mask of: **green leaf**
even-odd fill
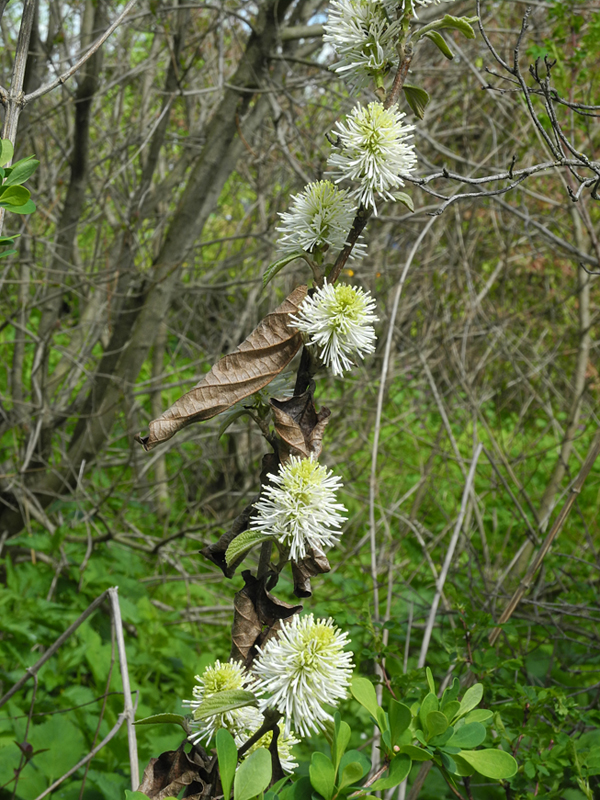
[[[512,755],[502,750],[496,749],[482,749],[484,750],[466,751],[461,751],[460,757],[472,767],[480,774],[486,777],[498,780],[502,780],[507,779],[515,775],[518,769],[518,764]]]
[[[242,761],[235,775],[234,784],[234,800],[249,800],[261,794],[268,786],[271,780],[272,773],[271,756],[268,750],[264,748],[259,748]]]
[[[412,765],[411,758],[406,754],[401,753],[394,758],[389,766],[388,775],[374,782],[369,788],[371,790],[385,790],[390,789],[400,784],[408,775]]]
[[[443,37],[440,33],[434,30],[430,30],[425,33],[423,37],[430,39],[436,45],[446,58],[452,60],[454,56],[447,43]]]
[[[148,796],[140,791],[132,791],[125,789],[125,796],[126,800],[148,800]],[[170,798],[165,798],[165,800],[170,800]]]
[[[18,185],[24,183],[36,170],[40,162],[30,157],[29,158],[20,160],[10,168],[9,174],[3,185],[6,186]]]
[[[220,426],[217,437],[219,440],[233,422],[242,417],[247,416],[251,414],[251,409],[241,408],[236,410],[231,413],[227,413],[223,415],[224,417],[223,421]]]
[[[309,776],[304,776],[281,791],[279,795],[280,800],[311,800],[313,791]]]
[[[407,84],[403,84],[403,89],[406,99],[412,111],[419,119],[423,119],[424,117],[425,110],[430,100],[430,96],[424,89]]]
[[[425,669],[426,673],[426,677],[430,693],[436,694],[435,684],[431,669],[427,666]]]
[[[449,726],[448,720],[442,712],[438,711],[432,711],[427,715],[426,722],[426,726],[430,736],[437,736],[443,734]],[[484,734],[485,736],[485,729]]]
[[[389,720],[388,716],[382,707],[378,705],[377,710],[377,714],[376,718],[378,726],[381,731],[389,731]]]
[[[422,703],[420,708],[419,715],[422,727],[426,730],[426,722],[428,714],[432,711],[437,711],[439,705],[437,696],[433,693],[427,694]]]
[[[14,149],[12,143],[6,139],[2,139],[0,142],[0,167],[4,167],[12,158],[14,154]]]
[[[214,694],[204,700],[198,708],[194,711],[193,716],[194,720],[198,721],[239,708],[252,705],[257,707],[257,701],[253,692],[245,690],[225,690]]]
[[[186,733],[189,733],[189,729],[188,722],[185,716],[171,713],[162,713],[145,718],[134,722],[135,725],[145,725],[168,724],[177,724],[181,726]]]
[[[305,254],[303,250],[299,250],[287,255],[271,264],[265,271],[263,278],[263,288],[267,286],[270,281],[288,264],[292,261],[298,258],[304,258]]]
[[[241,533],[232,540],[226,551],[225,556],[227,566],[229,566],[239,558],[243,554],[259,543],[263,543],[272,538],[258,531],[246,530]]]
[[[457,770],[457,774],[461,776],[465,777],[473,775],[475,771],[471,765],[469,764],[457,754],[453,757],[456,764]]]
[[[377,711],[380,707],[377,702],[376,692],[374,687],[370,680],[358,677],[353,679],[350,688],[353,696],[370,714],[377,722]]]
[[[225,728],[221,728],[217,731],[216,738],[216,745],[219,768],[219,772],[222,786],[224,800],[229,800],[236,771],[238,756],[237,748],[233,736]]]
[[[475,39],[475,32],[471,23],[474,23],[478,21],[478,17],[457,17],[447,14],[440,20],[441,24],[437,27],[448,29],[454,29],[459,31],[464,34],[467,39]]]
[[[446,712],[446,707],[448,703],[456,701],[460,690],[460,683],[457,678],[454,678],[452,685],[446,688],[442,696],[441,703],[441,710],[445,712],[447,716],[451,716]]]
[[[313,752],[310,765],[309,772],[311,783],[314,789],[326,800],[331,800],[335,787],[335,769],[330,759],[324,754],[320,752]]]
[[[486,734],[486,729],[480,722],[470,722],[457,729],[452,737],[446,742],[450,746],[458,747],[462,749],[472,749],[478,746],[485,740]]]
[[[31,197],[29,190],[21,186],[8,186],[5,190],[4,185],[0,190],[0,204],[8,204],[16,206],[23,206]]]
[[[478,722],[482,723],[492,718],[494,713],[488,709],[475,709],[468,714],[465,718],[465,722]]]
[[[432,758],[432,754],[426,750],[412,745],[404,745],[400,747],[400,752],[405,754],[409,756],[411,760],[418,761],[427,761]]]
[[[339,784],[337,787],[337,793],[341,792],[344,788],[360,782],[363,776],[363,766],[358,762],[352,762],[347,764],[343,770]]]
[[[340,762],[339,769],[342,775],[344,770],[350,763],[356,762],[362,765],[363,771],[363,776],[367,774],[371,768],[371,763],[368,757],[362,752],[355,750],[350,750],[345,753]]]
[[[2,252],[0,252],[0,259],[15,254],[17,254],[18,251],[16,249],[12,249]]]
[[[443,708],[443,712],[449,720],[452,720],[456,715],[460,708],[460,702],[456,701],[449,701]]]
[[[0,198],[0,206],[6,207],[6,210],[15,213],[24,215],[34,213],[36,210],[36,206],[32,200],[28,200],[25,204],[21,205],[13,205],[5,204]]]
[[[481,683],[477,683],[468,689],[461,701],[459,709],[455,716],[462,717],[475,708],[480,702],[483,696],[483,686]]]
[[[393,196],[396,201],[401,203],[407,207],[411,212],[414,212],[414,203],[410,195],[402,192],[396,192]]]
[[[335,718],[335,728],[331,751],[332,751],[332,755],[335,772],[337,774],[340,762],[348,744],[351,736],[351,729],[349,725],[341,720],[339,713],[336,713]]]
[[[454,732],[453,726],[448,726],[444,733],[440,735],[435,736],[430,739],[428,743],[431,747],[439,747],[446,744],[446,742],[450,739]]]
[[[457,766],[455,761],[451,756],[444,752],[439,753],[444,769],[452,774],[456,774],[457,770]]]
[[[391,698],[388,712],[391,736],[393,746],[397,743],[400,737],[410,726],[412,719],[412,715],[409,708],[405,705]]]

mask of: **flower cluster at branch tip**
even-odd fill
[[[307,185],[301,193],[292,197],[292,205],[289,212],[280,213],[283,224],[276,230],[282,234],[278,242],[278,250],[284,255],[302,250],[312,254],[316,249],[332,248],[339,251],[345,244],[355,216],[356,205],[348,196],[348,191],[338,189],[331,181],[318,181]]]
[[[202,703],[216,693],[228,690],[255,690],[254,681],[241,662],[231,661],[223,663],[217,660],[214,664],[206,667],[202,674],[195,677],[198,685],[193,688],[194,700],[184,700],[183,704],[191,708],[194,719],[190,725],[198,730],[189,737],[193,743],[203,742],[208,743],[220,728],[224,727],[234,736],[241,735],[256,723],[256,708],[249,706],[231,710],[202,720],[195,719],[195,714]]]
[[[413,143],[409,142],[415,126],[402,124],[404,113],[391,108],[386,110],[380,102],[371,102],[365,107],[357,106],[348,117],[346,123],[338,122],[334,130],[340,141],[340,150],[333,153],[329,159],[329,173],[336,183],[351,181],[360,184],[350,194],[377,214],[375,196],[379,195],[385,199],[396,200],[393,191],[405,184],[398,173],[410,173],[416,165],[416,157]]]
[[[396,46],[401,30],[401,22],[389,18],[384,0],[332,0],[328,19],[324,26],[325,33],[323,40],[332,44],[340,59],[332,68],[359,87],[368,84],[379,76],[383,76],[398,59]]]
[[[286,733],[284,724],[279,723],[279,733],[277,741],[277,747],[280,764],[284,773],[289,774],[299,765],[294,759],[292,751],[292,747],[300,742],[296,737],[293,731],[290,730]],[[264,718],[261,712],[257,709],[252,708],[255,713],[255,722],[254,727],[250,729],[243,735],[239,735],[235,737],[235,742],[238,749],[247,741],[250,736],[260,728],[264,722]],[[273,736],[273,731],[269,731],[258,739],[256,743],[249,748],[244,757],[247,757],[258,748],[262,748],[269,749]]]
[[[257,514],[251,520],[250,529],[275,538],[281,544],[290,549],[290,558],[296,562],[307,556],[307,548],[319,551],[336,543],[341,536],[340,525],[346,519],[340,512],[346,512],[345,506],[335,502],[336,492],[341,486],[340,479],[315,460],[291,456],[287,464],[281,466],[277,475],[269,474],[271,485],[266,486],[260,499],[254,504]]]
[[[261,648],[252,669],[262,690],[270,696],[261,698],[259,702],[260,709],[275,708],[287,718],[286,726],[292,723],[302,737],[323,729],[326,722],[332,720],[331,715],[324,709],[323,704],[334,706],[344,697],[352,675],[352,653],[342,650],[348,643],[348,634],[340,632],[331,619],[314,619],[313,614],[301,617],[296,615],[282,624],[278,637],[270,640]]]
[[[372,323],[378,319],[374,313],[375,303],[370,294],[357,287],[341,284],[334,285],[325,283],[313,296],[307,296],[301,306],[297,316],[291,316],[290,320],[302,332],[309,336],[309,343],[318,347],[320,357],[326,365],[331,367],[334,374],[340,374],[354,366],[349,356],[356,353],[363,359],[365,354],[374,352],[376,337]]]

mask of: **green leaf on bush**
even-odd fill
[[[249,800],[261,794],[268,786],[271,780],[272,773],[271,754],[264,748],[258,748],[241,763],[235,775],[234,784],[234,800]]]
[[[365,754],[357,750],[348,750],[343,756],[340,762],[339,769],[342,775],[345,768],[351,763],[356,762],[362,765],[363,771],[363,776],[367,774],[371,768],[371,761]]]
[[[445,712],[448,717],[449,715],[446,711],[446,707],[449,703],[457,700],[458,694],[460,690],[460,683],[457,678],[454,678],[452,685],[446,688],[442,696],[441,703],[441,710]]]
[[[8,170],[9,174],[3,185],[6,186],[18,185],[24,183],[36,170],[40,162],[36,160],[31,156],[16,163]]]
[[[477,683],[470,687],[461,700],[459,709],[455,716],[463,716],[475,708],[480,702],[483,696],[483,686],[481,683]]]
[[[430,736],[437,736],[443,734],[447,729],[449,725],[448,720],[442,712],[438,711],[432,711],[427,714],[426,721],[426,726]]]
[[[342,772],[337,791],[339,793],[345,788],[361,781],[363,774],[363,766],[358,762],[351,762],[345,766]]]
[[[431,693],[435,694],[436,692],[435,684],[433,676],[431,669],[427,666],[425,669],[428,686]]]
[[[456,774],[457,770],[457,765],[453,758],[442,750],[439,754],[443,766],[446,771],[452,774]]]
[[[448,740],[447,744],[451,746],[458,747],[462,749],[471,749],[477,747],[485,740],[486,734],[486,729],[480,722],[470,722],[455,730],[454,735]]]
[[[252,692],[245,690],[224,690],[224,691],[216,693],[205,699],[198,708],[194,711],[193,716],[194,720],[198,721],[239,708],[252,705],[256,707],[257,701],[255,696]]]
[[[453,756],[456,766],[456,774],[465,777],[472,776],[475,772],[474,768],[463,759],[462,759],[460,753]]]
[[[353,679],[350,688],[353,696],[371,715],[377,721],[378,719],[377,714],[380,707],[377,702],[376,692],[374,687],[370,680],[358,677]]]
[[[12,143],[7,139],[2,139],[0,142],[0,167],[4,167],[12,158],[14,154],[14,149]]]
[[[432,754],[426,750],[413,745],[404,745],[400,747],[400,752],[405,754],[409,756],[411,760],[418,761],[427,761],[432,758]]]
[[[22,205],[18,205],[6,204],[0,199],[0,206],[4,206],[8,212],[25,215],[34,213],[36,210],[36,206],[32,200],[28,200],[27,202]]]
[[[351,730],[349,725],[341,720],[339,713],[336,712],[335,719],[335,727],[333,740],[331,749],[332,753],[333,762],[336,774],[338,770],[341,759],[349,742],[351,734]]]
[[[370,786],[370,790],[385,790],[393,788],[401,783],[408,775],[412,766],[411,758],[406,754],[400,753],[392,760],[388,771],[388,775],[376,781]]]
[[[449,701],[443,708],[443,712],[450,721],[455,717],[458,712],[460,708],[460,702],[456,701]]]
[[[0,259],[4,258],[17,253],[18,252],[16,249],[12,249],[2,252],[0,252]]]
[[[320,752],[313,752],[309,769],[310,780],[313,787],[325,800],[331,800],[335,787],[335,769],[330,759],[324,754]]]
[[[0,205],[8,204],[16,206],[23,206],[31,197],[29,190],[21,186],[9,186],[6,188],[2,187],[0,190]]]
[[[434,693],[429,693],[423,700],[420,708],[419,715],[422,727],[426,730],[426,722],[428,714],[432,711],[437,711],[439,706],[438,699]]]
[[[229,800],[237,766],[238,752],[234,739],[230,732],[224,728],[220,728],[217,732],[216,737],[216,745],[220,776],[224,800]]]
[[[168,713],[162,713],[160,714],[154,715],[134,722],[134,725],[145,725],[168,724],[179,724],[187,734],[189,732],[188,723],[186,717],[180,714]]]
[[[497,780],[507,779],[515,775],[518,769],[518,765],[514,757],[510,754],[502,750],[496,749],[482,749],[484,750],[465,751],[461,751],[460,757],[483,776]]]
[[[430,101],[430,96],[424,89],[414,86],[405,83],[402,88],[408,103],[412,111],[419,119],[423,119],[426,107]]]
[[[436,45],[446,58],[451,60],[455,57],[451,50],[447,43],[443,37],[440,33],[434,30],[430,30],[424,34],[424,38],[428,38]]]
[[[414,207],[414,203],[411,196],[405,193],[401,192],[396,192],[393,196],[396,201],[401,203],[407,207],[410,211],[414,213],[415,208]]]
[[[488,709],[476,709],[468,713],[464,721],[468,723],[473,722],[485,722],[493,717],[493,712]]]
[[[262,544],[272,538],[258,531],[246,530],[241,533],[232,540],[227,549],[225,555],[227,566],[231,566],[238,558],[257,544]]]
[[[267,286],[270,281],[288,264],[295,259],[304,257],[304,252],[300,250],[293,253],[289,254],[274,262],[266,269],[263,278],[263,288]]]
[[[478,21],[478,17],[457,17],[447,14],[441,19],[441,22],[437,27],[458,30],[465,35],[466,38],[473,39],[475,38],[475,32],[471,24]]]
[[[393,745],[397,744],[400,737],[410,726],[412,719],[412,715],[409,708],[405,705],[391,698],[388,713],[390,724],[391,739]]]

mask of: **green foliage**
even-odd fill
[[[270,783],[272,773],[271,758],[269,751],[264,748],[258,748],[243,761],[236,772],[234,782],[234,800],[250,800],[255,797],[262,798],[263,793]]]

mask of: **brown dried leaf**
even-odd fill
[[[168,751],[163,753],[157,758],[152,758],[146,768],[138,791],[143,793],[153,800],[161,800],[168,797],[176,797],[184,787],[189,786],[194,783],[200,784],[200,788],[206,785],[208,775],[205,769],[192,761],[183,749],[185,742],[175,751]]]
[[[306,598],[312,595],[310,579],[316,576],[330,571],[331,567],[325,554],[321,549],[317,547],[311,548],[307,547],[307,556],[299,562],[291,562],[294,585],[294,596],[301,598]]]
[[[312,390],[310,389],[301,394],[282,401],[272,397],[270,401],[273,411],[275,427],[287,450],[287,454],[280,449],[280,457],[284,463],[290,455],[300,455],[306,458],[313,456],[317,459],[321,452],[324,432],[330,416],[330,410],[324,407],[317,413],[313,401]]]
[[[232,642],[231,659],[243,661],[249,667],[256,653],[255,649],[256,645],[262,645],[278,633],[280,620],[288,618],[302,610],[302,605],[292,606],[276,598],[267,591],[265,578],[257,579],[249,571],[242,572],[246,586],[234,596],[234,620],[232,630]]]
[[[159,417],[150,423],[148,437],[136,437],[147,451],[170,438],[178,431],[192,423],[212,418],[233,405],[263,388],[288,365],[302,345],[302,336],[289,321],[289,315],[297,312],[307,293],[307,286],[298,286],[279,307],[265,317],[245,341],[232,353],[221,358],[193,389],[178,400]]]

